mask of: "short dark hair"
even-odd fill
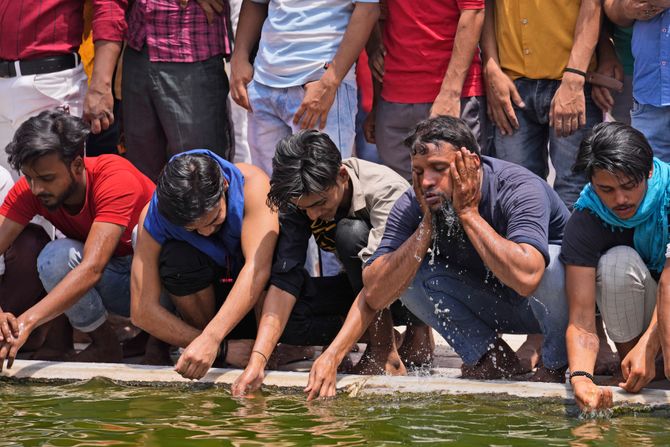
[[[178,155],[168,162],[160,174],[157,184],[156,191],[158,202],[158,211],[169,221],[174,225],[183,226],[193,223],[215,207],[225,193],[225,178],[218,163],[211,157],[203,153]]]
[[[622,175],[633,180],[638,184],[647,178],[653,166],[653,150],[643,134],[630,126],[619,122],[606,122],[595,125],[590,134],[581,143],[576,162],[573,167],[573,171],[577,173],[584,172],[590,180],[596,169],[601,169],[616,175]]]
[[[84,157],[86,140],[90,132],[88,126],[79,118],[71,115],[59,109],[44,111],[28,119],[17,129],[11,142],[6,146],[5,150],[8,155],[8,161],[15,170],[19,171],[24,164],[31,163],[36,159],[56,152],[62,161],[68,165],[78,156]]]
[[[482,154],[476,139],[472,132],[465,122],[461,119],[449,116],[439,116],[421,121],[416,126],[404,140],[404,144],[409,148],[412,155],[418,154],[423,155],[428,151],[428,145],[433,145],[437,146],[441,143],[448,143],[458,150],[462,147],[479,156]]]
[[[314,130],[304,130],[284,138],[278,142],[272,164],[273,168],[267,202],[268,206],[274,210],[285,210],[292,200],[308,194],[320,193],[335,185],[342,160],[340,152],[329,136],[325,133]]]

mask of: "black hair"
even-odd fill
[[[8,161],[15,170],[19,171],[23,165],[31,163],[36,159],[56,152],[62,161],[68,165],[79,156],[83,157],[85,152],[85,144],[90,131],[87,125],[80,118],[70,115],[60,109],[44,111],[22,123],[15,133],[11,142],[6,146],[5,150],[8,155]]]
[[[617,176],[622,175],[633,180],[638,184],[647,178],[653,166],[653,150],[643,134],[630,126],[619,122],[604,122],[594,126],[591,133],[581,143],[573,170],[576,174],[583,172],[590,180],[596,169],[604,170]]]
[[[409,148],[412,155],[423,155],[427,153],[429,144],[437,146],[441,143],[449,143],[458,151],[462,146],[480,157],[481,153],[479,146],[475,137],[470,129],[462,119],[444,115],[426,119],[420,122],[416,126],[404,140],[404,144]]]
[[[158,211],[169,221],[174,225],[185,226],[194,222],[213,209],[219,202],[225,192],[226,181],[217,162],[211,157],[205,154],[185,154],[173,158],[163,169],[158,180],[156,190],[158,202]]]
[[[327,134],[314,130],[304,130],[284,138],[278,142],[272,164],[273,168],[267,202],[268,206],[274,210],[285,210],[290,204],[291,199],[296,199],[304,195],[315,193],[320,193],[335,185],[342,161],[341,154],[336,146]]]

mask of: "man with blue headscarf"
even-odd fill
[[[622,380],[618,386],[629,392],[637,392],[657,377],[663,377],[656,360],[662,349],[656,309],[657,297],[661,297],[667,287],[666,248],[668,241],[668,216],[670,200],[670,165],[654,158],[652,149],[642,133],[622,123],[603,123],[594,127],[593,133],[582,142],[574,170],[585,173],[589,179],[574,207],[574,212],[566,226],[560,259],[566,266],[566,290],[570,311],[569,323],[566,335],[571,382],[578,405],[584,410],[607,408],[612,404],[612,389],[597,387],[592,380],[599,344],[595,323],[596,304],[602,315],[610,339],[614,341],[621,359]]]

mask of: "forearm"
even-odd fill
[[[339,333],[326,350],[334,354],[337,364],[341,363],[344,358],[351,348],[353,344],[359,340],[373,321],[378,311],[369,306],[364,298],[365,290],[364,288],[356,298]]]
[[[612,22],[619,26],[623,27],[627,27],[631,26],[634,22],[634,20],[625,14],[624,3],[627,0],[603,0],[603,8],[605,13],[610,20]]]
[[[500,64],[497,46],[495,20],[494,4],[492,0],[487,0],[486,3],[484,13],[485,17],[480,42],[483,60],[483,67],[488,68],[490,63],[492,67],[499,67]]]
[[[253,262],[245,264],[237,278],[232,289],[225,300],[223,304],[215,316],[202,332],[207,334],[214,340],[220,343],[232,330],[253,308],[260,298],[269,279],[269,267],[261,271],[255,268]]]
[[[93,69],[89,88],[100,93],[110,91],[112,87],[112,80],[117,62],[122,48],[122,42],[102,40],[95,40],[95,56]]]
[[[528,250],[519,244],[506,239],[497,233],[475,210],[459,216],[465,232],[487,268],[504,284],[523,296],[529,296],[538,285],[544,271],[544,264],[538,266],[536,260]]]
[[[267,16],[267,12],[268,8],[267,4],[262,4],[256,3],[250,0],[244,0],[241,7],[238,26],[236,32],[234,49],[232,57],[234,58],[241,57],[248,61],[253,50],[260,38],[262,26]]]
[[[166,309],[157,302],[155,305],[147,306],[146,312],[149,317],[140,319],[133,319],[133,323],[137,325],[142,329],[162,341],[170,345],[185,348],[196,338],[201,334],[200,330],[188,324],[174,314]]]
[[[367,42],[373,28],[379,17],[379,8],[378,4],[366,3],[356,3],[348,25],[337,51],[334,57],[323,76],[322,80],[330,85],[339,86],[342,81],[358,57]]]
[[[641,337],[638,343],[646,346],[647,351],[651,357],[655,358],[657,354],[661,351],[661,340],[658,322],[658,306],[656,306],[652,315],[652,318],[648,327]]]
[[[662,274],[658,285],[657,296],[657,323],[659,331],[659,337],[663,347],[664,352],[664,357],[670,361],[670,282],[666,281]]]
[[[364,294],[365,301],[372,309],[380,310],[386,307],[396,299],[409,285],[415,276],[432,242],[432,228],[431,215],[427,214],[411,237],[400,246],[396,251],[383,255],[363,270]]]
[[[588,325],[584,325],[569,323],[566,333],[566,343],[568,358],[569,368],[571,372],[578,371],[584,371],[593,374],[597,356],[599,349],[599,339],[596,330],[594,320],[593,324]]]
[[[485,13],[484,10],[464,10],[461,14],[459,20],[452,53],[441,87],[440,94],[449,95],[460,98],[463,89],[463,85],[473,61],[474,55],[477,50],[483,26]]]
[[[264,302],[256,339],[254,345],[253,350],[261,353],[266,357],[252,356],[250,360],[250,365],[256,362],[258,367],[265,367],[260,362],[270,357],[283,333],[291,313],[296,302],[296,297],[289,293],[275,286],[270,286]]]
[[[616,51],[613,43],[611,39],[611,35],[609,27],[603,25],[600,31],[599,36],[597,47],[597,53],[598,65],[602,65],[603,61],[617,59]]]
[[[18,319],[31,331],[38,327],[59,316],[76,303],[97,284],[101,277],[104,269],[97,266],[92,266],[86,263],[81,263],[67,274],[58,285],[54,288],[41,300],[22,314]]]
[[[601,0],[583,0],[581,4],[579,14],[577,20],[574,34],[573,45],[567,67],[574,68],[583,71],[587,71],[595,49],[598,40],[601,21]]]

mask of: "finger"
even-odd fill
[[[329,380],[327,383],[326,383],[321,387],[320,398],[331,398],[335,396],[336,394],[336,387],[335,387],[333,382]]]
[[[578,130],[579,126],[579,120],[578,115],[574,115],[570,118],[569,123],[570,121],[569,130],[569,134],[567,135],[571,135]]]
[[[7,343],[3,343],[0,347],[0,372],[2,372],[3,368],[4,362],[7,357],[10,345]]]
[[[101,127],[100,120],[96,118],[95,118],[91,120],[91,132],[94,134],[99,134],[101,131]]]
[[[518,107],[523,108],[525,107],[525,104],[519,93],[515,86],[513,86],[510,90],[510,96],[512,100]]]
[[[519,124],[513,107],[510,101],[506,101],[503,105],[503,109],[506,119],[510,122],[509,133],[511,134],[514,129],[519,129]]]
[[[2,335],[2,341],[10,341],[13,337],[12,338],[12,333],[8,323],[6,319],[0,326],[0,331]]]
[[[217,14],[221,14],[221,11],[222,13],[224,9],[224,5],[222,1],[220,0],[213,0],[215,1],[211,1],[210,4]]]
[[[208,24],[212,24],[214,20],[214,12],[212,8],[209,4],[200,2],[202,3],[199,3],[201,7],[205,13],[207,20]]]
[[[579,127],[584,127],[586,124],[586,115],[584,110],[583,110],[578,113],[578,121]],[[575,131],[577,130],[576,128]]]
[[[323,383],[323,378],[315,378],[314,382],[310,388],[309,393],[307,397],[307,401],[310,401],[319,396],[320,391]]]
[[[605,99],[600,87],[594,87],[592,91],[592,99],[595,104],[600,108],[603,113],[607,113],[610,109],[608,106],[606,99]]]
[[[303,103],[296,112],[293,119],[293,123],[294,125],[298,125],[301,121],[306,111],[306,105]]]
[[[101,131],[102,130],[107,130],[111,124],[109,118],[108,120],[108,116],[105,114],[104,116],[100,118]]]
[[[613,395],[612,390],[608,388],[603,390],[605,391],[603,392],[604,396],[604,402],[605,408],[611,408],[613,405]]]
[[[12,367],[19,348],[18,343],[17,345],[16,343],[11,346],[9,351],[7,365],[7,369],[9,369]]]
[[[618,64],[617,63],[614,67],[613,75],[615,79],[620,80],[618,81],[623,81],[624,77],[623,69],[622,65]],[[623,86],[617,90],[620,92],[623,90]]]
[[[18,338],[20,334],[20,329],[19,325],[18,320],[14,315],[9,315],[7,320],[9,324],[12,334],[15,338]]]
[[[602,89],[602,91],[603,99],[607,107],[607,111],[610,111],[614,105],[615,101],[614,97],[610,91],[609,89]]]
[[[502,135],[512,135],[512,127],[508,121],[507,116],[501,108],[494,108],[494,121],[497,127],[499,128]]]
[[[323,111],[320,116],[319,120],[320,122],[319,126],[319,130],[323,130],[326,126],[327,123],[328,111]]]
[[[628,361],[623,361],[621,364],[621,370],[624,381],[627,381],[630,374],[630,365]]]
[[[188,366],[188,361],[185,359],[183,354],[182,354],[175,365],[174,370],[178,373],[183,376],[183,374],[186,370]]]
[[[461,177],[459,175],[455,164],[452,162],[450,166],[450,171],[454,185],[458,186],[460,187],[462,183]]]
[[[467,172],[464,157],[465,159],[465,156],[462,149],[456,153],[456,156],[454,162],[459,175],[462,178],[466,178],[467,174]]]
[[[310,109],[309,108],[306,112],[302,122],[302,129],[312,129],[315,127],[315,123],[316,119],[314,112]]]

